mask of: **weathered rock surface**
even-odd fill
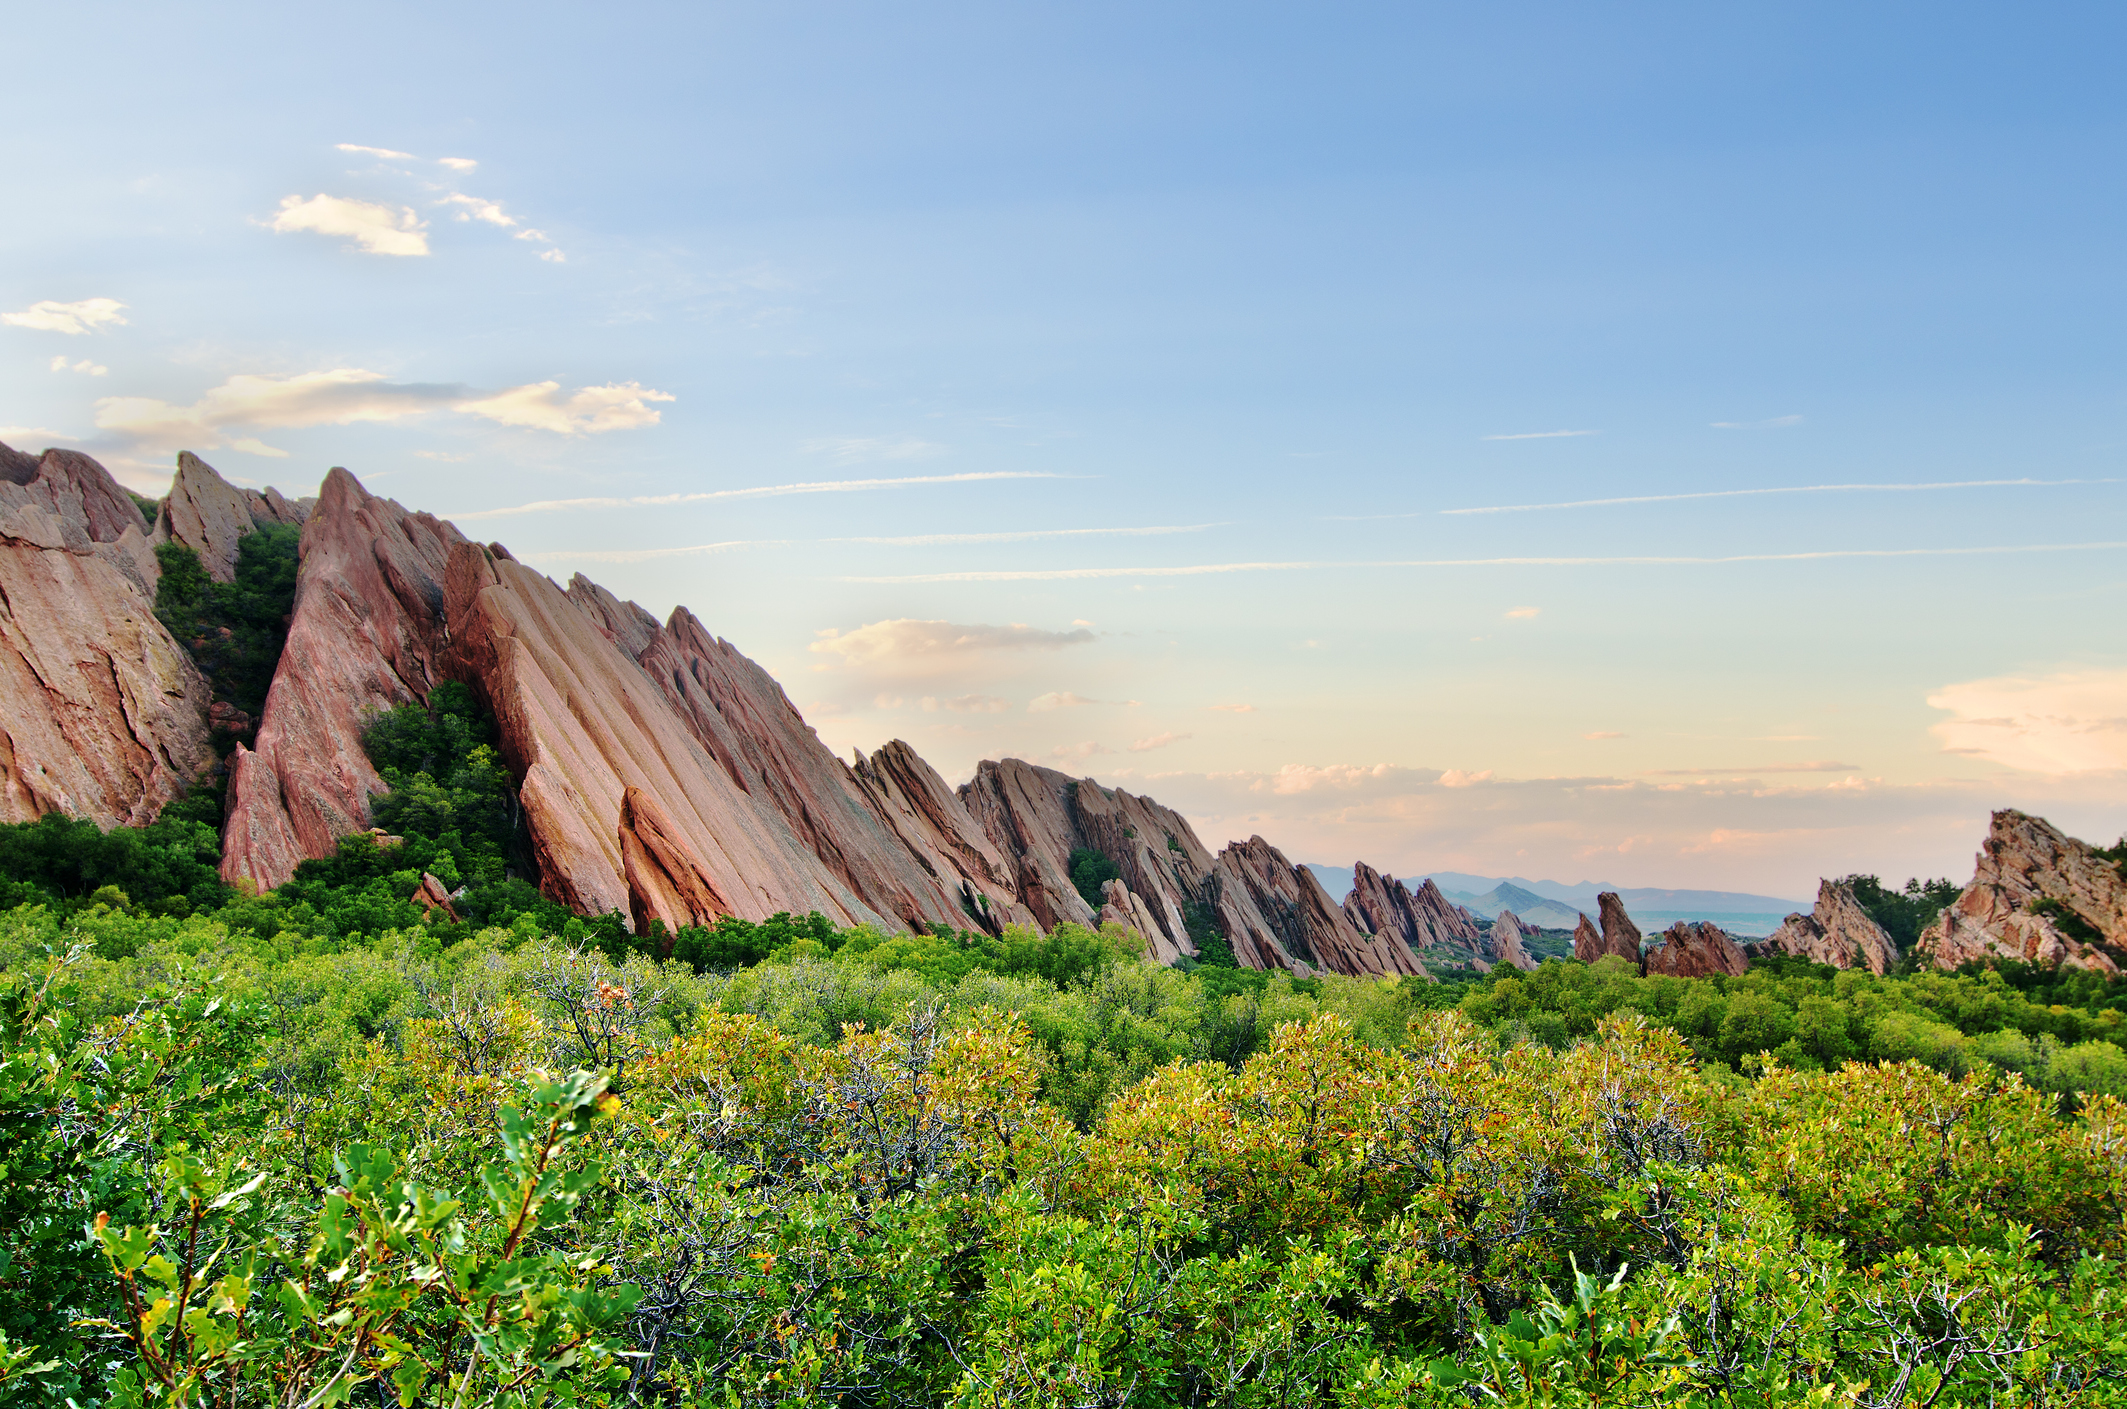
[[[1812,914],[1789,914],[1779,928],[1765,938],[1744,947],[1750,956],[1790,955],[1842,969],[1864,966],[1877,975],[1885,974],[1899,959],[1895,941],[1862,907],[1849,884],[1827,879],[1821,880],[1818,898]]]
[[[58,809],[107,826],[146,823],[214,758],[208,743],[206,682],[152,612],[157,571],[140,513],[108,473],[87,455],[52,449],[36,460],[9,449],[0,459],[0,821],[25,821]]]
[[[297,590],[288,639],[259,723],[255,750],[239,745],[232,756],[224,819],[223,879],[271,890],[289,879],[299,861],[332,855],[339,837],[371,826],[371,800],[386,789],[361,748],[360,735],[377,713],[402,704],[423,701],[442,678],[436,662],[447,640],[443,585],[452,549],[465,541],[453,526],[367,493],[347,470],[333,469],[303,530]],[[194,460],[194,502],[221,503],[205,480],[213,472]]]
[[[1359,861],[1354,864],[1354,886],[1341,908],[1362,934],[1393,936],[1423,961],[1436,961],[1448,967],[1485,962],[1482,935],[1468,914],[1448,901],[1430,877],[1414,893],[1401,882]]]
[[[521,781],[520,794],[545,894],[581,913],[628,912],[633,906],[622,843],[621,808],[630,787],[640,790],[658,809],[667,875],[683,861],[734,915],[758,921],[778,911],[818,911],[839,923],[895,923],[866,904],[796,837],[779,811],[753,802],[667,705],[661,688],[597,622],[548,579],[486,548],[461,541],[452,552],[445,584],[444,618],[450,623],[451,643],[441,668],[473,685],[494,711],[506,762]]]
[[[854,765],[855,776],[902,844],[924,870],[946,884],[963,913],[993,934],[1001,933],[1005,924],[1035,924],[1034,914],[1019,901],[1014,868],[973,817],[957,792],[905,742],[896,739]]]
[[[1575,960],[1582,963],[1593,963],[1607,953],[1601,931],[1592,923],[1586,915],[1582,914],[1575,928],[1573,938]]]
[[[1488,958],[1495,965],[1504,964],[1523,971],[1534,971],[1540,964],[1525,948],[1525,931],[1518,917],[1510,910],[1504,910],[1495,920],[1487,937]]]
[[[411,899],[412,903],[431,916],[439,909],[449,921],[456,922],[460,917],[453,904],[453,897],[447,886],[438,878],[431,873],[423,871],[420,883]]]
[[[169,495],[163,501],[153,537],[156,542],[172,540],[192,546],[209,575],[222,583],[234,581],[240,539],[265,522],[300,526],[306,519],[305,509],[270,487],[262,493],[231,486],[211,467],[190,452],[182,452]]]
[[[1732,936],[1708,921],[1678,921],[1659,936],[1642,958],[1643,974],[1683,977],[1704,977],[1716,974],[1735,976],[1745,972],[1749,961],[1743,949]]]
[[[1641,959],[1642,935],[1627,913],[1619,896],[1613,892],[1604,892],[1598,895],[1600,930],[1585,914],[1581,916],[1574,933],[1575,958],[1588,964],[1606,956],[1623,957],[1637,966]]]
[[[733,911],[711,879],[704,876],[656,803],[642,789],[630,786],[623,791],[618,837],[634,932],[648,933],[653,921],[661,922],[670,933],[689,926],[708,926]]]
[[[2004,959],[2117,974],[2127,956],[2127,883],[2117,866],[2085,842],[2068,837],[2043,819],[2012,810],[1995,812],[1970,884],[1921,936],[1917,948],[1942,969],[1954,969],[1968,962]],[[2068,921],[2033,908],[2044,901],[2056,902],[2076,918]],[[2095,941],[2071,932],[2085,927],[2097,936]]]
[[[1104,904],[1096,916],[1096,923],[1102,927],[1115,922],[1147,939],[1147,953],[1163,964],[1172,965],[1182,957],[1182,952],[1166,935],[1158,921],[1142,899],[1131,892],[1126,884],[1119,879],[1106,882],[1103,888]]]

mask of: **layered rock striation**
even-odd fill
[[[2008,960],[2118,974],[2127,958],[2127,881],[2118,865],[2085,842],[2067,836],[2044,820],[2013,810],[1995,811],[1970,884],[1919,938],[1917,949],[1941,969],[1954,969],[1972,961]]]
[[[1600,928],[1584,914],[1580,916],[1574,935],[1575,958],[1584,963],[1592,963],[1601,958],[1614,956],[1626,959],[1636,966],[1641,962],[1643,936],[1628,914],[1619,896],[1614,892],[1603,892],[1598,895]]]
[[[161,504],[153,536],[153,542],[176,541],[193,547],[208,575],[221,582],[234,582],[240,540],[267,522],[301,527],[315,500],[291,501],[271,487],[262,492],[240,489],[227,483],[213,468],[190,452],[181,452],[170,492]]]
[[[1532,971],[1539,967],[1539,961],[1525,948],[1526,932],[1519,918],[1510,910],[1504,910],[1494,921],[1487,937],[1487,951],[1490,962],[1495,966],[1503,964],[1524,971]]]
[[[1483,936],[1469,913],[1448,901],[1432,878],[1426,878],[1414,893],[1405,884],[1359,861],[1354,864],[1354,886],[1341,909],[1363,934],[1392,937],[1423,961],[1436,961],[1447,967],[1487,963]]]
[[[1789,914],[1780,927],[1764,939],[1745,946],[1752,956],[1790,955],[1841,969],[1863,966],[1879,976],[1889,971],[1899,958],[1896,942],[1863,908],[1849,883],[1821,879],[1817,902],[1811,914]]]
[[[141,512],[101,465],[75,452],[49,449],[37,459],[0,446],[0,642],[0,821],[26,821],[55,810],[89,818],[102,827],[145,824],[213,760],[206,714],[211,692],[190,658],[153,615],[157,570]]]

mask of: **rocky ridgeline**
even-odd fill
[[[229,757],[223,876],[268,890],[373,821],[371,803],[385,788],[361,748],[360,733],[379,711],[425,700],[443,680],[464,681],[496,716],[503,759],[516,778],[543,891],[582,913],[624,912],[639,930],[817,910],[837,922],[914,928],[1123,923],[1167,964],[1197,955],[1196,936],[1217,932],[1247,967],[1428,978],[1428,967],[1535,967],[1518,917],[1505,911],[1486,929],[1428,880],[1413,888],[1360,862],[1343,904],[1261,836],[1211,852],[1181,815],[1155,801],[1015,759],[987,761],[957,790],[900,740],[846,764],[827,750],[771,677],[681,607],[663,622],[579,575],[565,588],[437,519],[369,494],[349,472],[333,469],[314,500],[237,489],[187,453],[151,527],[107,471],[86,456],[56,449],[36,458],[0,448],[0,821],[64,810],[109,825],[143,823],[214,760],[210,731],[231,726],[190,657],[154,617],[158,542],[186,543],[217,581],[233,579],[239,540],[262,524],[302,525],[299,572],[287,639],[250,746]],[[1939,965],[1995,956],[2114,970],[2107,946],[2127,946],[2127,887],[2110,861],[2034,818],[1998,813],[1973,884],[1921,943]],[[1647,945],[1614,893],[1575,931],[1576,958],[1624,957],[1648,973],[1741,973],[1747,954],[1711,924],[1678,924]],[[1898,956],[1846,887],[1827,881],[1815,909],[1751,949],[1883,972]],[[1070,856],[1082,848],[1106,854],[1120,871],[1091,906],[1071,882]]]

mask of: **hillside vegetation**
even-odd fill
[[[1434,984],[1153,966],[1122,928],[903,935],[794,916],[632,937],[618,917],[572,917],[528,884],[514,790],[472,697],[452,687],[377,721],[367,746],[393,790],[376,811],[395,841],[356,836],[270,896],[234,893],[216,879],[212,793],[135,832],[47,818],[0,834],[0,1151],[0,1398],[33,1405],[611,1404],[746,1405],[2084,1404],[2126,1402],[2127,1059],[2119,990],[2093,977],[2005,970],[1877,977],[1786,962],[1721,979],[1641,978],[1621,959]],[[455,918],[411,903],[425,873],[454,891]]]

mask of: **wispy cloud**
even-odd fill
[[[538,512],[592,508],[652,507],[723,500],[856,491],[903,486],[1009,480],[1066,478],[1054,473],[993,471],[945,475],[823,481],[652,496],[600,497],[536,501],[519,505],[451,514],[453,520],[468,521]],[[652,550],[662,552],[697,551],[692,549]]]
[[[1591,429],[1578,429],[1576,430],[1563,430],[1485,435],[1482,439],[1488,441],[1515,441],[1560,438],[1571,438],[1598,435],[1599,431]]]
[[[1642,776],[1665,777],[1733,777],[1766,774],[1815,773],[1839,773],[1859,771],[1860,765],[1829,761],[1809,761],[1805,762],[1766,764],[1742,767],[1642,770]]]
[[[460,403],[455,409],[510,426],[540,429],[564,435],[594,434],[659,424],[662,415],[648,403],[676,401],[673,395],[644,387],[635,382],[583,388],[564,395],[558,382],[547,381],[510,389],[492,397]]]
[[[1804,418],[1798,414],[1793,414],[1753,421],[1727,421],[1710,423],[1713,428],[1742,430],[1783,428],[1800,424]]]
[[[412,154],[383,148],[349,143],[338,143],[335,148],[340,151],[357,154],[371,155],[386,160],[417,160]]]
[[[51,359],[50,369],[55,372],[70,371],[86,375],[99,377],[107,375],[109,368],[87,359],[82,359],[69,363],[67,356],[59,355]]]
[[[396,210],[386,205],[320,194],[307,200],[295,194],[284,198],[269,227],[279,233],[308,232],[348,238],[353,243],[347,247],[383,256],[418,257],[430,254],[425,225],[409,207]]]
[[[903,618],[869,623],[846,632],[829,627],[809,647],[809,651],[838,658],[842,663],[854,665],[927,657],[959,656],[998,651],[1053,650],[1093,642],[1095,634],[1083,628],[1060,632],[1018,623],[1003,625],[968,624]]]
[[[1598,731],[1585,733],[1581,737],[1585,740],[1592,741],[1618,739],[1628,737],[1625,733],[1618,731]]]
[[[23,311],[0,314],[0,324],[69,335],[83,335],[107,325],[121,326],[127,323],[121,312],[128,306],[111,298],[92,298],[75,302],[39,301]]]
[[[927,712],[936,712],[941,709],[957,713],[1000,713],[1009,709],[1012,703],[1004,698],[979,694],[968,694],[957,697],[945,698],[926,696],[921,699],[921,708]]]
[[[205,449],[223,443],[227,429],[238,426],[293,428],[393,421],[445,410],[478,416],[502,424],[542,429],[565,435],[589,434],[656,423],[658,414],[643,403],[673,399],[633,383],[584,388],[564,396],[556,382],[538,383],[484,396],[458,384],[398,384],[365,369],[346,368],[287,376],[243,375],[232,377],[188,406],[142,397],[107,397],[96,402],[96,426],[160,446]],[[260,454],[282,453],[252,442],[228,442]]]
[[[2020,478],[1953,482],[1828,484],[1809,486],[1788,486],[1619,497],[1548,503],[1488,506],[1438,510],[1443,515],[1468,515],[1510,513],[1726,498],[1777,495],[1870,492],[1909,492],[2004,487],[2052,487],[2119,483],[2116,478],[2047,480]],[[1416,515],[1394,515],[1378,517],[1408,517]]]
[[[452,193],[443,197],[437,204],[459,207],[454,218],[460,221],[477,220],[505,228],[516,228],[519,222],[507,213],[499,203],[463,193]]]
[[[1256,711],[1256,705],[1244,703],[1231,703],[1229,704],[1218,704],[1207,706],[1210,710],[1234,713],[1250,713]]]
[[[1047,712],[1059,709],[1098,705],[1104,702],[1066,691],[1046,693],[1028,701],[1027,712]]]
[[[1137,740],[1128,746],[1131,753],[1139,753],[1153,751],[1190,738],[1190,734],[1167,731],[1159,734]]]
[[[1978,556],[2127,549],[2127,540],[2083,543],[1901,549],[1822,550],[1780,554],[1744,554],[1716,556],[1516,557],[1433,560],[1395,560],[1340,562],[1262,562],[1131,568],[1078,568],[982,571],[890,576],[845,576],[839,581],[876,584],[972,581],[1021,581],[1190,576],[1251,572],[1509,566],[1698,566],[1761,562],[1779,562],[1854,559]]]
[[[958,534],[933,534],[902,536],[841,536],[806,539],[737,540],[666,548],[609,550],[558,549],[527,555],[527,560],[631,562],[702,553],[720,552],[737,547],[779,547],[800,544],[854,544],[921,547],[1091,536],[1150,536],[1197,532],[1221,524],[1198,525],[1037,530]]]
[[[453,157],[437,158],[438,163],[454,171],[463,173],[472,171],[478,166],[478,162],[472,159]]]
[[[1540,614],[1541,609],[1536,607],[1522,607],[1511,609],[1505,613],[1506,618],[1514,620],[1524,620],[1533,619]]]

